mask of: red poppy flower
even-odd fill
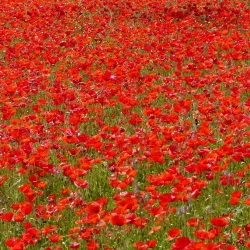
[[[248,199],[243,200],[243,203],[250,206],[250,198],[246,198]]]
[[[89,244],[88,242],[87,249],[88,250],[95,250],[99,249],[99,244],[98,244],[93,240],[91,240]]]
[[[17,238],[12,237],[8,239],[5,243],[5,245],[9,247],[14,250],[23,250],[25,249],[25,245],[23,241],[22,240]]]
[[[54,243],[58,242],[62,240],[63,236],[62,236],[58,234],[51,234],[49,237],[50,241]]]
[[[14,215],[12,212],[8,212],[0,215],[0,219],[6,222],[7,222],[11,221]]]
[[[18,214],[14,216],[14,221],[19,222],[20,222],[24,221],[25,217],[26,216],[22,213],[18,213]]]
[[[249,248],[250,248],[250,241],[246,241],[245,244],[246,247]]]
[[[191,240],[188,238],[183,236],[183,237],[178,238],[175,242],[172,247],[174,248],[172,249],[183,249],[187,247],[187,246],[191,244]]]
[[[231,197],[230,200],[230,204],[235,206],[236,205],[238,204],[239,200],[239,198],[237,197]]]
[[[180,233],[183,231],[177,228],[171,228],[168,232],[169,237],[171,238],[175,238],[180,235]]]
[[[229,222],[227,218],[221,217],[217,217],[219,218],[212,218],[210,221],[211,224],[215,226],[222,227],[229,225]]]
[[[125,225],[127,222],[127,221],[124,215],[120,214],[112,213],[111,216],[111,221],[110,219],[111,224],[121,226]]]

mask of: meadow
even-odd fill
[[[0,9],[0,250],[64,250],[69,249],[98,250],[167,249],[178,250],[242,250],[250,248],[250,33],[250,2],[241,0],[116,0],[1,0]]]

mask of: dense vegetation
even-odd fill
[[[250,248],[250,223],[249,216],[250,194],[250,128],[250,13],[248,1],[162,0],[63,0],[1,0],[0,11],[0,237],[0,248],[16,250],[29,249],[89,249],[121,250],[140,249],[232,250]]]

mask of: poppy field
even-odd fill
[[[109,250],[156,249],[189,250],[250,249],[250,7],[249,1],[233,0],[95,0],[21,0],[1,0],[0,9],[0,250],[62,250],[66,249]]]

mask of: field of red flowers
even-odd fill
[[[112,250],[148,249],[229,250],[250,248],[250,41],[250,5],[248,1],[234,0],[95,0],[1,0],[0,15],[0,249],[23,250],[95,249]]]

